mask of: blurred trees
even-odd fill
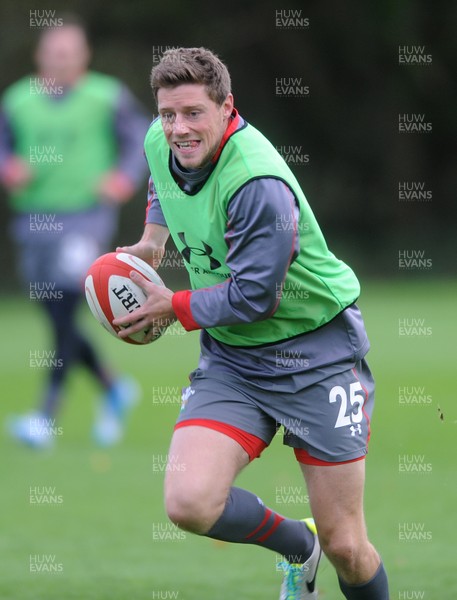
[[[457,4],[443,1],[409,0],[349,1],[271,2],[259,0],[216,5],[208,1],[194,2],[179,0],[164,2],[87,0],[50,2],[15,0],[3,0],[0,10],[1,28],[0,46],[3,68],[0,72],[0,89],[32,70],[31,54],[39,31],[30,25],[30,10],[54,10],[57,16],[71,10],[87,21],[94,48],[93,68],[122,78],[153,114],[155,110],[149,90],[149,71],[165,46],[204,45],[216,51],[230,68],[236,104],[243,116],[286,153],[298,155],[297,164],[292,166],[320,222],[331,248],[363,275],[405,276],[398,268],[398,253],[402,250],[419,250],[433,260],[433,274],[454,273],[456,254],[455,234],[457,173],[456,158],[457,117],[455,111]],[[126,244],[135,240],[142,230],[146,186],[134,203],[124,208],[119,240]],[[426,133],[399,133],[399,114],[422,115],[433,131]],[[427,201],[401,201],[399,184],[415,182],[429,192]],[[276,84],[294,78],[310,89],[307,96],[278,95]],[[431,56],[429,64],[399,64],[399,47],[415,47],[416,55]],[[276,17],[289,14],[308,20],[307,26],[286,29]],[[3,272],[11,273],[12,252],[4,232],[1,253]],[[1,191],[0,213],[5,233],[10,215]]]

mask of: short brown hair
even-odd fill
[[[182,84],[192,83],[205,85],[208,95],[216,104],[221,105],[231,91],[231,82],[228,69],[214,53],[202,47],[198,48],[181,48],[166,49],[159,63],[152,69],[150,81],[154,97],[157,103],[157,93],[160,88],[172,88]]]

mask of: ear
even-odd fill
[[[233,111],[234,105],[234,100],[233,96],[230,92],[224,101],[222,105],[223,110],[224,118],[228,119],[231,115]]]

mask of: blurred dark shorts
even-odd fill
[[[107,206],[98,206],[90,210],[76,213],[29,213],[17,215],[12,223],[11,230],[12,237],[16,245],[18,254],[18,276],[27,288],[47,286],[57,290],[82,291],[87,270],[97,257],[110,250],[110,245],[117,226],[117,209]]]

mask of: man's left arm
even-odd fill
[[[225,237],[228,247],[226,262],[231,272],[231,277],[221,284],[200,289],[175,292],[148,282],[142,277],[132,272],[131,278],[146,291],[148,298],[144,305],[135,311],[136,321],[119,333],[119,337],[125,337],[149,325],[171,323],[177,318],[186,330],[190,330],[259,321],[272,316],[279,305],[282,287],[290,265],[299,253],[298,210],[292,191],[281,181],[273,178],[263,178],[249,183],[232,200],[228,209],[228,225]],[[132,322],[132,315],[115,320],[117,325],[125,325]]]
[[[228,209],[228,224],[225,238],[228,248],[226,262],[232,276],[224,283],[196,290],[176,292],[171,300],[175,314],[187,330],[253,322],[266,319],[273,315],[280,301],[282,286],[291,263],[299,253],[298,210],[292,191],[282,181],[272,178],[262,178],[249,183],[232,200]]]

